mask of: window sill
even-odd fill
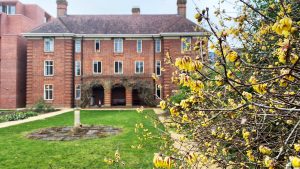
[[[44,54],[47,55],[54,55],[54,51],[52,52],[45,52],[44,50]]]

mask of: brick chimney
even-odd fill
[[[57,6],[57,17],[62,17],[67,15],[67,8],[68,4],[67,0],[56,0]]]
[[[178,15],[180,15],[186,18],[186,6],[187,0],[177,0],[177,5],[178,9],[177,12],[178,10]]]
[[[132,10],[132,15],[140,15],[140,8],[138,7],[133,7]]]

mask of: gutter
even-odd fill
[[[188,36],[209,36],[212,34],[208,32],[169,32],[171,33],[165,32],[167,33],[153,34],[84,34],[66,33],[24,33],[20,34],[23,35],[25,37],[48,37],[46,36],[58,37],[62,36],[66,37],[89,38],[111,38],[115,37],[126,38],[132,37],[141,38],[145,37],[146,38],[151,38],[156,37],[154,38],[165,37],[169,37]]]

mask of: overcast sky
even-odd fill
[[[69,4],[68,9],[68,14],[131,14],[132,7],[137,6],[141,8],[141,14],[177,14],[177,0],[68,0]],[[195,4],[201,9],[208,7],[211,9],[218,5],[219,0],[188,0],[187,9],[187,16],[189,19],[194,21],[194,16],[196,11],[195,8]],[[33,4],[37,4],[47,11],[53,16],[56,16],[56,0],[20,0],[21,2],[26,3]],[[232,5],[230,2],[235,0],[228,0],[222,8],[228,9],[232,9]]]

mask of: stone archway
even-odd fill
[[[112,86],[111,91],[111,105],[114,106],[125,106],[126,104],[126,89],[123,85],[119,84]]]
[[[104,87],[101,85],[96,85],[92,87],[92,92],[91,101],[90,105],[93,106],[99,106],[99,107],[105,104],[104,99]]]

